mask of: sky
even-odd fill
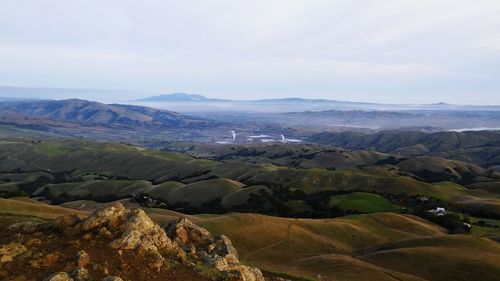
[[[422,103],[445,102],[460,104],[500,104],[500,1],[496,0],[404,0],[327,0],[267,0],[189,1],[143,0],[139,1],[117,0],[0,0],[0,85],[10,86],[129,90],[109,93],[108,99],[140,98],[150,94],[180,92],[201,94],[213,98],[247,99],[296,97],[394,103]],[[102,95],[85,90],[80,98],[103,99]]]

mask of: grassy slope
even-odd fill
[[[240,190],[245,186],[237,181],[222,179],[217,179],[202,181],[186,185],[186,186],[175,188],[168,194],[167,201],[173,203],[188,202],[193,206],[201,206],[204,202],[209,202],[218,198],[221,198],[227,195]]]
[[[469,196],[471,197],[465,197],[460,200],[456,202],[460,207],[469,212],[476,215],[483,214],[488,214],[491,218],[491,216],[500,217],[500,199],[496,198],[481,198],[475,197]]]
[[[97,198],[112,195],[119,197],[129,195],[134,195],[150,186],[152,184],[147,181],[111,180],[92,180],[90,181],[73,183],[53,184],[49,184],[40,188],[34,192],[35,196],[43,192],[48,192],[55,196],[59,196],[63,194],[70,198],[79,199],[93,197]]]
[[[474,225],[471,231],[472,234],[476,236],[491,237],[496,237],[500,238],[500,220],[486,219],[485,218],[471,217],[471,221]],[[481,226],[477,224],[480,221],[482,221],[490,225],[487,225]]]
[[[379,195],[370,193],[358,192],[348,194],[344,195],[332,196],[330,200],[330,206],[335,206],[344,210],[355,210],[361,213],[386,212],[392,211],[396,212],[401,210],[401,207],[391,202],[385,198]]]
[[[103,143],[67,140],[61,141],[52,141],[45,143],[34,143],[20,140],[0,141],[0,157],[7,160],[0,163],[0,171],[11,171],[17,169],[25,171],[41,170],[60,171],[71,171],[75,174],[83,174],[89,172],[97,172],[114,176],[125,176],[130,179],[163,180],[170,178],[183,179],[193,177],[208,171],[207,165],[213,164],[209,160],[198,160],[182,154],[176,153],[146,151],[136,147],[112,143]]]
[[[294,261],[288,269],[289,272],[300,275],[311,275],[312,272],[318,272],[320,276],[324,276],[333,280],[340,280],[363,281],[367,280],[388,281],[421,281],[425,279],[384,268],[346,255],[331,254],[327,255],[317,256]]]
[[[251,214],[204,215],[189,216],[194,222],[207,228],[213,233],[225,233],[232,241],[244,261],[272,271],[283,271],[296,275],[315,277],[318,273],[327,278],[336,280],[475,280],[471,277],[481,276],[482,280],[495,280],[500,266],[500,247],[496,242],[478,237],[454,235],[446,235],[443,229],[427,221],[412,216],[389,213],[378,213],[366,215],[356,215],[333,219],[290,219]],[[77,212],[85,216],[86,212],[45,205],[28,201],[1,199],[0,204],[0,213],[4,212],[53,218],[60,214]],[[155,209],[146,209],[154,220],[160,223],[164,223],[182,214],[166,210]],[[94,208],[103,204],[94,204]]]
[[[438,237],[427,237],[393,243],[385,246],[378,250],[360,257],[364,260],[383,267],[437,281],[446,280],[455,280],[459,281],[464,280],[497,280],[500,275],[500,244],[491,240],[471,236],[457,235],[449,235]],[[419,264],[425,264],[425,268],[415,266]]]
[[[477,183],[470,186],[471,188],[475,188],[484,190],[488,192],[496,194],[500,194],[500,182],[484,182],[480,183]]]
[[[334,253],[345,254],[349,255],[359,250],[393,241],[429,235],[443,235],[443,230],[439,227],[412,216],[406,216],[387,213],[351,216],[337,219],[313,220],[298,220],[265,216],[253,214],[235,214],[222,215],[208,215],[188,216],[195,222],[207,228],[213,233],[224,233],[231,239],[239,251],[241,258],[247,262],[273,270],[284,270],[290,272],[298,272],[314,277],[314,271],[308,270],[307,266],[294,265],[290,268],[291,262],[310,257]],[[27,215],[40,216],[44,218],[53,218],[61,214],[76,212],[83,214],[87,212],[15,200],[2,199],[0,213],[6,211]],[[165,223],[181,214],[159,209],[148,209],[148,213],[159,223]],[[95,208],[104,204],[94,204]]]
[[[118,144],[77,141],[68,140],[34,144],[30,142],[21,140],[7,141],[0,141],[0,158],[5,160],[0,163],[0,170],[9,171],[16,169],[27,171],[39,170],[62,171],[73,171],[72,175],[82,175],[89,172],[100,173],[117,176],[123,176],[131,179],[161,182],[170,181],[181,181],[186,184],[202,181],[212,177],[225,178],[240,182],[246,185],[257,185],[265,183],[271,183],[303,190],[310,193],[326,190],[360,190],[370,192],[397,194],[404,193],[411,195],[420,194],[436,197],[447,200],[457,196],[464,196],[468,195],[482,197],[490,193],[480,190],[468,190],[461,188],[424,183],[407,176],[400,175],[395,171],[384,167],[352,168],[335,171],[317,168],[307,169],[299,169],[267,164],[252,164],[232,160],[224,162],[196,159],[179,153],[150,151],[146,151],[136,147]]]
[[[83,217],[87,216],[90,213],[83,211],[69,209],[62,207],[48,205],[23,199],[19,200],[9,199],[4,199],[0,198],[0,213],[17,215],[26,216],[33,216],[42,218],[47,219],[54,219],[63,215],[70,214],[76,214]]]

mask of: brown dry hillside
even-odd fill
[[[238,251],[240,258],[243,262],[265,269],[267,276],[273,272],[279,272],[295,276],[302,276],[316,280],[319,274],[325,280],[463,280],[464,272],[468,268],[477,276],[485,277],[480,280],[495,280],[490,273],[481,274],[482,269],[495,273],[500,269],[500,249],[497,243],[491,240],[470,236],[462,236],[448,235],[442,228],[427,221],[414,216],[390,213],[378,213],[363,215],[356,215],[332,219],[292,219],[253,214],[232,213],[221,215],[205,215],[187,216],[192,221],[214,233],[223,233],[229,237]],[[24,215],[52,218],[55,211],[72,213],[76,211],[62,207],[46,206],[35,203],[5,199],[0,202],[0,212],[22,210]],[[182,214],[162,209],[145,209],[149,216],[161,225]],[[67,207],[82,208],[91,211],[105,204],[88,201],[79,201],[63,204]],[[135,207],[139,205],[123,200],[126,207]],[[440,268],[446,268],[446,273],[436,273]],[[78,210],[83,215],[86,211]]]
[[[448,236],[428,237],[392,243],[384,246],[377,250],[359,257],[363,260],[377,265],[389,269],[410,274],[431,280],[441,281],[450,280],[497,280],[500,275],[500,243],[490,240],[471,236],[457,235],[446,235]],[[425,264],[425,268],[418,266],[420,264]]]
[[[381,268],[375,273],[374,266],[364,266],[367,264],[348,257],[356,250],[397,240],[419,237],[423,235],[442,235],[444,230],[414,217],[390,214],[376,214],[368,216],[356,216],[339,219],[317,220],[299,220],[279,218],[252,214],[229,214],[227,215],[208,215],[188,216],[196,223],[208,229],[213,233],[224,233],[231,239],[238,250],[243,261],[255,265],[262,265],[268,270],[285,272],[305,276],[314,277],[318,270],[301,261],[305,258],[314,257],[334,253],[342,253],[344,258],[356,263],[359,271],[369,275],[387,271]],[[19,200],[3,199],[1,203],[0,212],[18,213],[27,216],[35,216],[45,218],[54,218],[58,212],[65,214],[74,212],[84,215],[89,213],[85,211],[78,211],[61,207],[57,207]],[[159,209],[147,209],[148,214],[158,223],[163,224],[182,214]],[[85,202],[85,208],[92,210],[107,204]],[[74,202],[74,207],[81,207],[83,202]],[[329,271],[324,270],[325,277],[329,276]],[[126,206],[135,206],[128,202]]]
[[[389,281],[403,280],[412,281],[421,281],[425,279],[384,268],[372,264],[346,255],[331,254],[302,259],[292,262],[288,271],[298,275],[309,275],[313,272],[321,272],[320,276],[325,276],[334,280],[349,280],[362,281],[366,280]]]
[[[69,214],[75,214],[83,217],[88,216],[89,212],[48,205],[32,200],[23,200],[4,199],[0,198],[0,213],[5,214],[9,214],[21,216],[32,216],[41,218],[46,219],[54,219],[61,216]]]

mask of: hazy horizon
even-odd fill
[[[318,99],[333,100],[343,102],[384,104],[403,105],[427,105],[444,103],[446,104],[462,106],[500,106],[500,104],[462,103],[450,103],[445,101],[439,100],[431,102],[414,103],[394,102],[385,102],[373,100],[356,100],[345,98],[334,99],[321,97],[314,97],[294,96],[274,98],[237,98],[222,98],[205,95],[201,93],[174,92],[168,93],[143,91],[139,91],[118,89],[96,89],[74,88],[42,87],[24,87],[0,85],[0,98],[27,99],[44,99],[51,100],[80,99],[108,103],[120,103],[136,102],[142,99],[159,96],[175,94],[200,95],[210,99],[223,99],[235,101],[247,101],[273,99],[292,99],[296,98],[303,99]],[[4,89],[14,89],[24,91],[30,91],[30,94],[20,94],[18,91],[16,95],[1,94],[8,91]],[[102,96],[103,93],[117,94],[111,97]],[[31,94],[33,89],[38,94]],[[80,94],[74,96],[75,91]]]
[[[241,100],[295,97],[396,104],[421,104],[440,103],[480,105],[500,103],[500,12],[500,1],[393,1],[387,0],[367,1],[209,1],[116,1],[89,1],[22,0],[14,2],[3,0],[0,18],[0,86],[118,90],[117,96],[104,97],[108,100],[138,99],[150,95],[180,92],[198,94],[213,98]],[[103,96],[82,92],[77,98],[103,100]],[[56,94],[46,93],[45,98],[62,98]]]

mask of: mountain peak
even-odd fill
[[[138,101],[202,101],[207,100],[209,99],[204,96],[196,94],[178,93],[170,93],[172,94],[167,94],[155,96],[148,97],[148,98],[141,99]]]

